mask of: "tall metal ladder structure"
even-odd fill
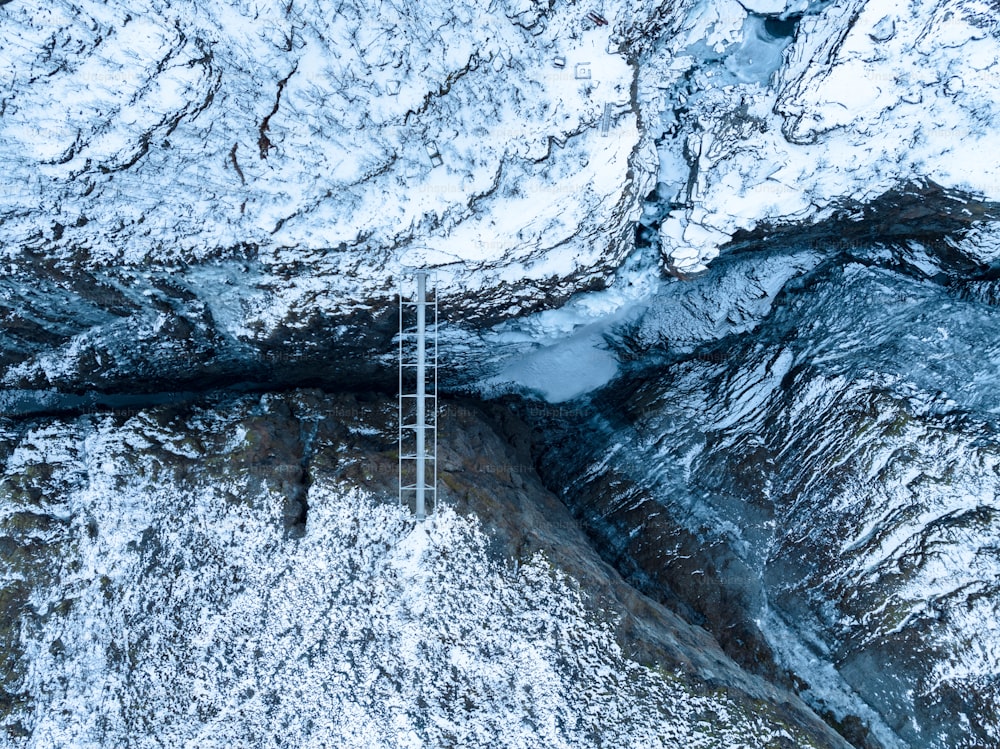
[[[438,301],[436,278],[430,279],[427,270],[418,270],[414,274],[415,292],[411,301],[405,293],[404,278],[400,280],[399,315],[399,391],[398,413],[399,435],[399,500],[401,505],[409,507],[412,498],[416,519],[421,522],[427,517],[429,503],[432,513],[437,507],[438,346]],[[432,301],[428,301],[428,280],[431,284]]]

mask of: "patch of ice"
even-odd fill
[[[492,350],[510,349],[502,368],[479,382],[478,386],[485,394],[506,389],[522,389],[535,392],[551,403],[557,403],[579,397],[610,382],[618,374],[619,364],[616,356],[608,347],[605,336],[618,326],[641,315],[647,304],[664,282],[660,275],[654,254],[647,250],[634,252],[606,290],[578,294],[561,307],[502,324],[482,336]]]

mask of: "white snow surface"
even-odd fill
[[[650,251],[636,251],[619,269],[608,288],[600,291],[577,294],[560,308],[544,311],[500,324],[480,335],[481,343],[492,351],[507,352],[505,362],[499,371],[480,379],[476,386],[481,393],[490,395],[509,390],[518,390],[539,396],[551,403],[559,403],[583,396],[609,383],[619,372],[619,361],[606,340],[615,328],[642,314],[649,302],[666,284],[656,271],[657,260]]]
[[[230,3],[65,1],[41,4],[29,0],[1,6],[0,87],[5,91],[0,126],[0,161],[9,187],[0,194],[1,258],[15,264],[26,246],[91,267],[173,266],[241,255],[239,247],[252,246],[258,264],[250,287],[227,290],[222,319],[237,333],[261,326],[261,336],[297,311],[347,310],[360,299],[384,295],[402,264],[422,262],[425,247],[435,260],[456,265],[442,280],[466,291],[527,280],[560,279],[616,265],[632,245],[628,229],[655,177],[656,157],[651,142],[642,137],[630,94],[635,71],[619,48],[623,26],[656,12],[656,3],[604,5],[611,25],[599,28],[578,8],[512,0],[479,6],[439,2],[322,3],[239,0]],[[219,280],[194,270],[190,282]]]
[[[662,250],[669,265],[686,274],[703,270],[735,231],[760,225],[822,219],[846,197],[863,203],[903,183],[923,179],[992,199],[1000,198],[1000,152],[990,144],[1000,123],[1000,97],[996,83],[1000,75],[1000,24],[992,6],[982,0],[908,0],[904,2],[848,0],[816,8],[801,20],[793,43],[783,50],[785,60],[771,86],[758,74],[762,49],[746,54],[758,27],[742,21],[748,11],[779,12],[785,2],[701,4],[689,14],[682,29],[640,65],[639,97],[650,131],[674,132],[678,103],[693,112],[691,129],[683,129],[662,143],[660,178],[686,207],[674,211],[661,227]],[[718,52],[721,62],[704,64],[706,46]]]
[[[15,453],[12,470],[48,460],[65,492],[46,501],[64,509],[70,523],[57,583],[35,592],[32,605],[49,613],[41,626],[25,631],[26,690],[34,704],[24,721],[31,737],[7,740],[6,747],[57,747],[358,747],[756,747],[798,738],[778,721],[738,706],[723,691],[693,693],[682,676],[632,662],[615,641],[613,616],[592,606],[575,581],[538,555],[518,563],[489,561],[488,542],[477,521],[444,508],[422,527],[401,509],[356,487],[319,479],[310,487],[308,532],[298,541],[281,536],[281,495],[249,485],[245,475],[192,487],[133,446],[138,432],[166,447],[194,439],[139,414],[124,429],[106,417],[80,435],[81,422],[32,431]],[[212,428],[204,414],[193,422]],[[239,434],[221,422],[222,433]]]

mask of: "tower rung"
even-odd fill
[[[413,502],[417,521],[424,521],[429,509],[436,510],[437,488],[437,425],[438,343],[439,329],[437,284],[427,271],[417,270],[415,276],[415,300],[405,298],[401,280],[399,298],[399,396],[398,400],[399,438],[398,462],[399,470],[399,497],[401,505],[406,500]],[[404,475],[414,483],[404,484]],[[407,373],[416,370],[416,384],[413,376]],[[404,422],[408,417],[415,420],[410,423]]]

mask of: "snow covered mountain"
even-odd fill
[[[416,524],[385,490],[395,483],[395,404],[300,391],[282,395],[3,426],[4,623],[5,688],[4,747],[233,746],[257,747],[544,746],[675,747],[846,746],[792,696],[741,672],[704,633],[634,593],[591,551],[582,533],[478,411],[449,404],[441,444],[447,505],[425,526]]]
[[[679,272],[698,272],[736,233],[756,228],[809,225],[838,214],[861,215],[859,208],[905,184],[926,181],[987,201],[1000,197],[1000,157],[990,145],[1000,114],[995,83],[1000,72],[1000,44],[994,7],[984,2],[917,0],[902,2],[739,2],[701,3],[679,33],[666,39],[640,65],[638,101],[643,102],[648,130],[659,139],[661,192],[669,210],[658,225],[664,255]],[[967,223],[983,217],[970,207]]]
[[[0,113],[3,164],[9,186],[0,198],[7,303],[18,324],[7,328],[3,350],[4,382],[11,386],[118,386],[138,369],[178,379],[192,362],[203,374],[316,362],[315,342],[354,352],[359,334],[384,347],[389,340],[378,324],[395,292],[401,265],[452,263],[447,288],[461,290],[460,317],[483,320],[555,303],[578,288],[602,284],[634,245],[634,221],[655,181],[656,151],[640,129],[632,91],[636,70],[627,60],[627,40],[641,34],[656,3],[634,5],[613,27],[597,28],[577,7],[515,0],[480,10],[473,4],[340,3],[334,10],[321,3],[103,3],[84,1],[45,6],[16,2],[1,6],[5,33],[0,62],[4,91]]]
[[[745,255],[720,260],[713,274],[665,293],[622,341],[640,361],[660,360],[612,383],[596,400],[597,412],[562,406],[539,410],[546,483],[558,488],[629,579],[714,633],[728,652],[748,668],[776,676],[789,675],[809,702],[846,728],[845,735],[864,746],[977,747],[1000,745],[996,673],[1000,667],[1000,637],[997,630],[1000,448],[996,282],[950,277],[943,259],[914,244],[904,253],[881,247],[823,260],[814,251],[791,250],[763,262]]]
[[[997,747],[996,325],[1000,157],[989,141],[997,127],[1000,23],[986,0],[726,0],[460,3],[97,0],[0,1],[0,321],[0,421],[2,429],[4,715],[15,745],[120,745],[129,736],[167,744],[275,746],[286,723],[302,743],[475,745],[502,728],[512,745],[709,745],[839,745],[793,691],[857,747]],[[297,388],[391,392],[397,282],[414,265],[437,267],[444,320],[442,381],[451,391],[500,400],[538,428],[495,438],[472,418],[455,432],[452,505],[422,540],[382,496],[393,491],[386,423],[368,424],[377,409],[309,401]],[[537,463],[546,487],[572,508],[587,537],[540,485],[524,488]],[[415,652],[415,622],[435,633],[437,646]],[[334,641],[318,632],[322,620],[358,636]],[[598,552],[656,603],[637,595],[595,556]],[[407,591],[420,589],[437,608],[422,611]],[[531,695],[516,653],[534,663]],[[455,622],[470,648],[456,650]]]

